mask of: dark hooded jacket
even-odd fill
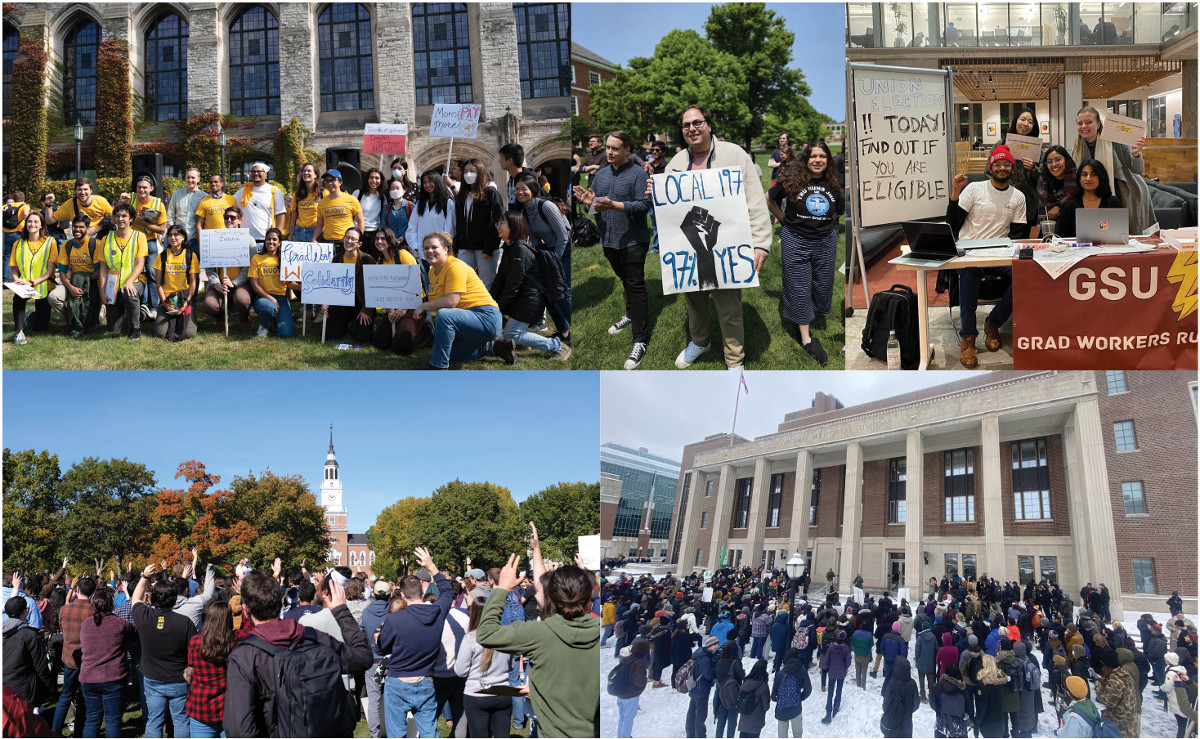
[[[56,691],[56,684],[49,671],[45,649],[37,630],[20,618],[10,618],[4,623],[2,632],[3,652],[3,684],[31,704],[38,705],[53,696]]]
[[[785,660],[776,674],[770,697],[776,701],[775,718],[780,721],[789,721],[802,713],[802,703],[812,693],[812,685],[806,668],[798,656],[794,654],[789,658]],[[778,692],[785,675],[790,675],[798,681],[799,701],[795,707],[781,708],[778,704]],[[742,731],[747,731],[743,724]]]
[[[894,661],[892,676],[883,697],[883,714],[881,722],[885,737],[912,737],[913,733],[912,715],[920,705],[918,687],[912,677],[910,665],[906,657],[899,657]]]
[[[771,703],[770,688],[766,679],[759,680],[748,676],[740,685],[740,693],[752,695],[753,711],[739,714],[739,731],[746,733],[760,733],[765,724],[765,717]]]
[[[935,723],[937,736],[951,736],[966,737],[965,729],[966,725],[964,717],[974,720],[974,709],[971,691],[965,685],[963,681],[953,678],[948,675],[942,675],[929,690],[929,703],[936,715]]]

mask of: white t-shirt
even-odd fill
[[[1005,190],[999,190],[992,186],[990,180],[969,183],[960,194],[958,205],[968,214],[959,234],[959,239],[987,239],[1008,237],[1011,223],[1024,224],[1026,219],[1026,203],[1024,194],[1010,184]]]
[[[380,225],[379,221],[381,205],[380,196],[374,193],[359,196],[360,205],[362,209],[364,224],[364,230],[369,231],[373,231],[378,229]]]
[[[284,194],[268,183],[254,188],[252,197],[243,211],[243,226],[248,229],[252,237],[257,241],[263,240],[266,231],[274,226],[274,216],[287,212]],[[241,194],[241,187],[233,192],[234,197],[240,200]],[[274,199],[274,207],[271,206]]]

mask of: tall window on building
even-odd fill
[[[1114,432],[1117,452],[1136,450],[1137,448],[1136,439],[1134,430],[1133,421],[1123,421],[1114,423]]]
[[[748,524],[748,517],[752,487],[752,478],[745,478],[736,480],[735,487],[735,501],[734,524],[733,528],[747,528]]]
[[[783,474],[776,474],[771,476],[766,527],[778,527],[779,524],[783,490]]]
[[[336,3],[327,7],[318,17],[321,111],[374,109],[372,39],[370,12],[362,4]]]
[[[189,31],[188,23],[175,13],[167,13],[149,27],[145,35],[146,64],[145,79],[145,115],[147,120],[157,121],[180,120],[187,117],[187,46]]]
[[[1035,577],[1034,570],[1034,557],[1026,555],[1018,555],[1018,580],[1022,585],[1034,581]]]
[[[277,115],[280,111],[278,36],[278,20],[262,6],[250,6],[234,19],[229,28],[229,66],[231,113],[238,116]]]
[[[1058,582],[1057,557],[1053,556],[1041,556],[1039,559],[1039,568],[1040,580],[1056,583]]]
[[[1051,519],[1049,484],[1049,473],[1045,439],[1019,441],[1011,444],[1014,506],[1014,519],[1019,520]]]
[[[702,516],[700,525],[700,529],[707,529],[708,512],[702,512]]]
[[[13,65],[17,54],[19,39],[19,32],[16,27],[6,23],[3,26],[3,85],[2,102],[6,118],[11,104],[11,82]]]
[[[973,449],[960,449],[945,452],[945,480],[944,484],[945,504],[945,522],[973,522],[975,518],[974,514],[975,503],[973,461]]]
[[[94,125],[96,108],[97,56],[101,32],[100,26],[92,21],[81,21],[67,36],[64,48],[64,122],[69,126],[80,120],[84,126]]]
[[[1136,558],[1131,560],[1134,579],[1135,593],[1143,593],[1152,594],[1156,592],[1155,586],[1153,566],[1153,559],[1147,558]]]
[[[521,90],[522,98],[562,97],[569,94],[570,56],[570,8],[568,3],[549,3],[545,4],[513,4],[516,20]]]
[[[706,498],[711,497],[713,491],[714,485],[714,481],[710,479],[706,481],[705,493],[704,496]]]
[[[889,479],[888,498],[889,502],[888,515],[888,523],[906,523],[906,458],[894,458],[889,461]]]
[[[601,83],[601,75],[597,72],[593,71],[589,71],[589,86],[596,85]]]
[[[440,103],[472,103],[470,48],[466,5],[462,3],[413,3],[414,63],[417,105],[428,105]]]
[[[694,566],[702,566],[703,562],[704,549],[699,547],[696,551],[696,555],[694,563]]]
[[[817,526],[819,501],[821,484],[821,469],[814,469],[812,478],[808,519],[809,526]]]
[[[976,555],[974,554],[962,554],[962,576],[967,579],[977,578]]]
[[[946,553],[944,556],[944,570],[945,576],[952,579],[957,578],[959,574],[958,565],[958,553]]]
[[[1110,395],[1118,394],[1127,392],[1126,377],[1125,372],[1120,370],[1107,370],[1105,374],[1109,396]]]
[[[1122,490],[1125,512],[1128,515],[1146,513],[1144,498],[1143,481],[1131,481],[1129,482],[1122,482]]]
[[[1025,103],[1000,103],[1000,119],[999,128],[1001,132],[1008,132],[1012,121],[1020,115],[1021,111],[1027,108],[1036,110],[1035,103],[1031,102]],[[1040,132],[1035,131],[1029,135],[1038,136]]]

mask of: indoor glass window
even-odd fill
[[[1132,560],[1132,567],[1134,578],[1135,592],[1152,594],[1156,592],[1154,581],[1153,560],[1149,558],[1136,558]]]
[[[1034,581],[1034,556],[1018,555],[1018,581],[1023,584]]]
[[[1046,581],[1054,583],[1058,583],[1057,568],[1057,557],[1051,556],[1039,556],[1040,574],[1040,579]]]

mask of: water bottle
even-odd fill
[[[890,329],[886,352],[887,356],[887,366],[888,370],[901,370],[900,350],[900,346],[894,331]]]

